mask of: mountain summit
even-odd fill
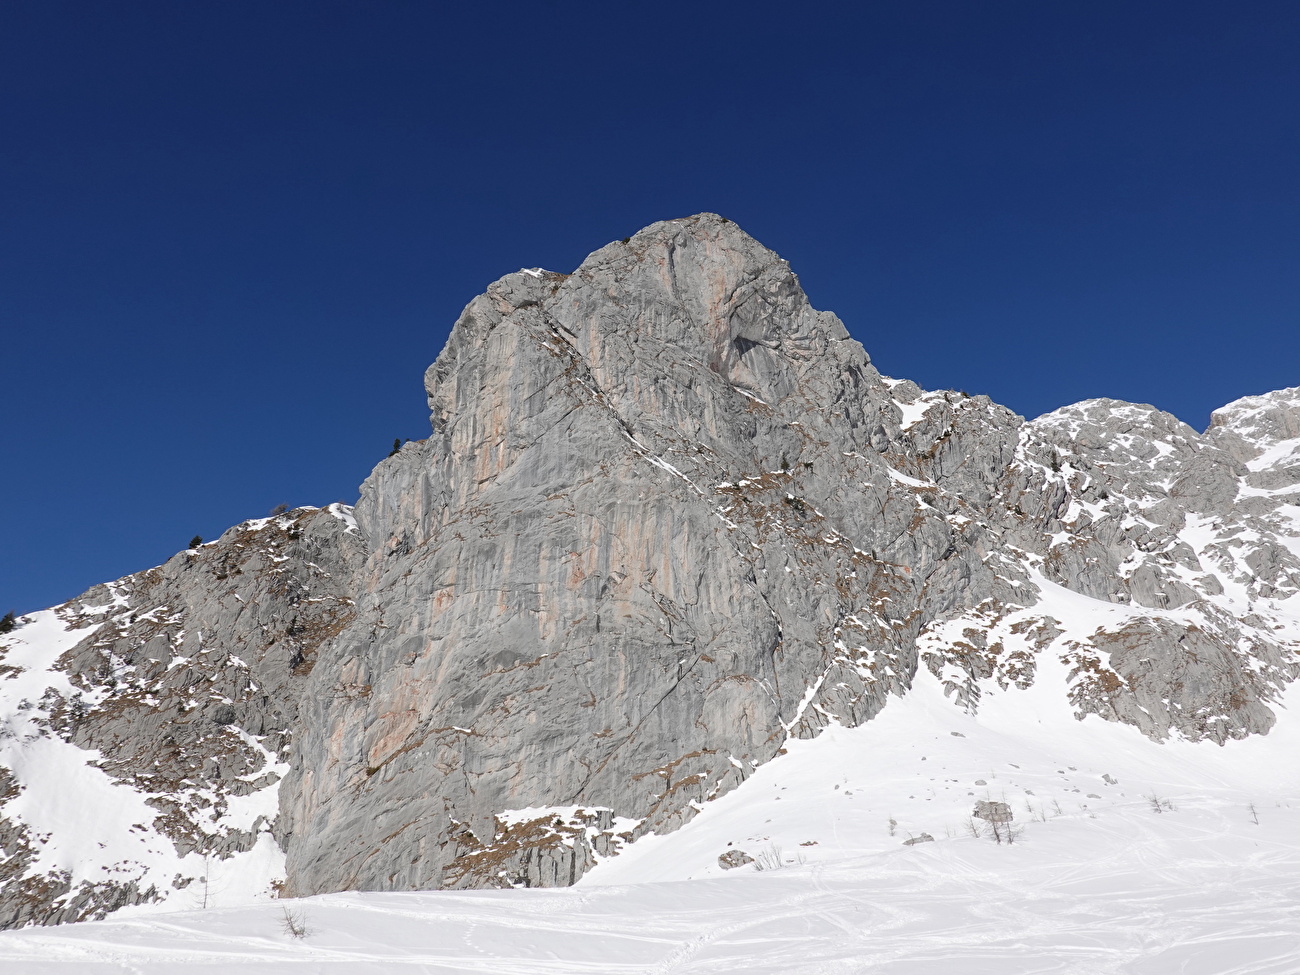
[[[223,874],[230,895],[567,884],[648,834],[674,831],[797,739],[870,721],[927,671],[956,707],[977,714],[986,697],[1038,685],[1067,700],[1077,716],[1131,724],[1148,737],[1216,743],[1270,731],[1279,694],[1300,672],[1300,387],[1240,400],[1219,410],[1204,435],[1152,407],[1095,399],[1028,421],[986,399],[882,377],[836,316],[813,309],[788,264],[723,217],[706,214],[655,224],[593,253],[570,275],[532,269],[503,276],[467,306],[425,380],[433,432],[378,463],[354,508],[303,509],[233,527],[218,540],[29,618],[0,638],[0,923],[10,926],[96,917],[126,904],[202,895]]]

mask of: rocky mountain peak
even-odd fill
[[[1213,412],[1208,433],[1243,462],[1251,462],[1268,453],[1265,464],[1273,464],[1295,454],[1300,444],[1288,444],[1287,441],[1300,441],[1300,387],[1293,387],[1259,395],[1243,397]]]
[[[827,380],[825,359],[834,342],[852,341],[836,316],[813,310],[787,263],[723,217],[704,214],[657,224],[594,252],[569,276],[537,270],[515,272],[495,282],[461,314],[445,351],[425,377],[436,432],[473,404],[461,399],[460,381],[492,368],[493,356],[506,347],[518,354],[521,337],[550,352],[563,348],[593,388],[622,419],[630,424],[674,428],[693,436],[701,432],[727,441],[732,431],[706,429],[717,421],[713,402],[741,394],[769,403],[812,392]],[[879,380],[865,353],[854,343],[852,358],[866,379]]]
[[[956,706],[978,715],[983,700],[1038,685],[1066,698],[1077,715],[1131,725],[1150,738],[1217,742],[1269,731],[1279,690],[1300,673],[1297,389],[1231,403],[1204,436],[1154,407],[1092,399],[1029,422],[987,399],[883,377],[833,314],[813,309],[787,264],[722,216],[706,214],[660,223],[594,252],[570,275],[534,269],[506,275],[467,305],[425,379],[432,433],[377,464],[354,510],[301,511],[234,529],[217,542],[33,618],[0,639],[0,712],[22,728],[0,755],[0,842],[29,852],[5,861],[0,900],[8,924],[76,918],[190,889],[204,859],[253,864],[286,892],[566,884],[645,835],[676,830],[796,739],[866,722],[930,674]],[[48,748],[89,787],[123,801],[150,856],[86,853],[73,867],[43,854],[42,780],[27,757]],[[93,852],[98,823],[86,816],[65,828]]]

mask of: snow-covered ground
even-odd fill
[[[266,830],[261,832],[252,848],[223,860],[190,850],[183,854],[154,825],[160,810],[149,802],[157,797],[111,777],[101,765],[101,751],[81,748],[48,730],[49,708],[67,699],[89,706],[103,702],[107,692],[82,693],[56,662],[89,633],[87,629],[71,627],[57,610],[44,610],[27,616],[23,625],[0,644],[0,751],[0,769],[7,769],[18,787],[10,796],[0,795],[0,819],[25,828],[35,854],[26,869],[33,876],[65,875],[74,888],[106,881],[135,882],[142,891],[153,885],[172,895],[171,878],[207,876],[209,882],[188,885],[183,904],[198,906],[218,884],[225,897],[242,902],[270,899],[274,882],[284,876],[284,855]],[[197,828],[210,834],[233,829],[254,830],[278,813],[276,789],[264,788],[239,796],[224,797],[224,815],[219,827],[201,820]],[[265,761],[263,769],[282,777],[289,769],[252,736],[236,731]],[[191,788],[181,799],[197,796],[209,810],[218,797],[210,790]],[[16,852],[0,847],[0,865]],[[96,607],[96,616],[114,607]]]
[[[1271,734],[1225,745],[1149,742],[1131,728],[1070,716],[1062,691],[1064,676],[1043,659],[1033,688],[985,695],[976,718],[952,705],[923,667],[912,692],[861,729],[830,728],[815,740],[798,742],[675,834],[643,839],[597,868],[572,889],[339,895],[169,914],[130,908],[105,921],[0,934],[0,972],[171,973],[205,971],[569,973],[991,973],[1298,973],[1300,963],[1300,687],[1293,684]],[[972,804],[984,798],[1008,802],[1023,830],[1012,846],[970,834]],[[299,913],[311,931],[299,940],[282,931],[284,909]],[[717,857],[737,848],[760,862],[724,872]],[[902,844],[926,832],[934,842]]]

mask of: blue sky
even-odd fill
[[[0,501],[7,515],[0,552],[0,610],[31,611],[166,559],[196,534],[207,537],[276,506],[346,501],[395,439],[428,433],[421,379],[461,307],[498,275],[528,265],[570,271],[588,253],[653,221],[713,209],[791,260],[815,306],[836,311],[886,374],[988,395],[1029,417],[1093,395],[1154,403],[1202,429],[1212,408],[1237,397],[1300,382],[1300,4],[991,2],[547,4],[294,0],[105,3],[13,0],[0,11],[0,325],[4,336],[0,415]]]

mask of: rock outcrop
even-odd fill
[[[870,720],[926,666],[943,681],[955,704],[977,711],[982,695],[1055,679],[1078,713],[1132,724],[1151,737],[1218,741],[1269,731],[1276,692],[1298,674],[1300,573],[1300,388],[1225,406],[1205,435],[1150,407],[1095,399],[1029,422],[988,400],[883,377],[834,314],[813,310],[788,264],[723,218],[708,214],[657,224],[594,253],[569,276],[534,269],[505,276],[467,306],[426,379],[433,433],[378,464],[354,509],[305,510],[231,530],[219,542],[89,594],[36,621],[0,638],[11,730],[0,789],[0,918],[9,925],[81,917],[192,885],[196,857],[251,857],[262,833],[285,857],[268,868],[286,892],[567,884],[644,833],[674,830],[797,737]],[[23,754],[56,742],[111,786],[144,798],[159,816],[143,827],[167,862],[102,881],[48,856]],[[274,797],[276,809],[240,821],[227,810],[243,796]],[[38,645],[59,651],[36,663]]]
[[[0,644],[0,927],[94,918],[126,904],[164,900],[184,892],[186,906],[207,901],[218,881],[226,894],[249,896],[266,889],[273,877],[258,872],[230,889],[236,861],[270,859],[270,870],[283,873],[276,835],[278,783],[287,770],[302,700],[322,642],[348,625],[362,549],[349,509],[334,505],[327,509],[303,509],[233,528],[215,542],[179,554],[164,565],[93,589],[67,604],[28,618]]]

